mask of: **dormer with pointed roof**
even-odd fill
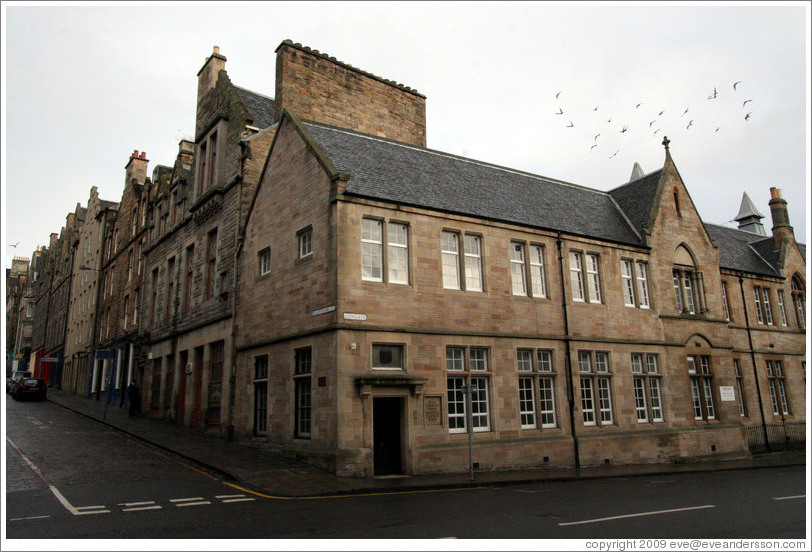
[[[738,227],[741,230],[765,236],[766,233],[760,220],[765,216],[758,211],[746,192],[744,192],[738,215],[733,219],[740,224]]]

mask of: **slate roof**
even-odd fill
[[[234,88],[246,109],[249,117],[253,120],[253,125],[260,129],[268,127],[276,122],[275,113],[275,101],[271,98],[248,90],[240,87],[234,86]]]
[[[642,233],[643,226],[647,226],[653,206],[662,171],[660,169],[624,185],[609,191],[609,195],[615,200],[637,230]]]
[[[757,234],[736,229],[705,223],[708,233],[718,246],[721,267],[734,270],[776,277],[782,276],[778,269],[778,253],[773,251],[773,237],[765,238]]]
[[[310,123],[302,123],[337,169],[350,175],[346,190],[349,194],[487,219],[513,223],[627,244],[643,245],[642,241],[613,199],[608,193],[444,153],[332,127]]]

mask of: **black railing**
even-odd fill
[[[745,426],[749,450],[754,453],[801,449],[805,448],[806,438],[806,421],[790,421],[782,420],[782,422],[762,424],[753,424]]]

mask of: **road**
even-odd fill
[[[239,487],[50,402],[18,402],[6,400],[6,539],[23,539],[517,539],[803,539],[805,534],[805,471],[804,466],[702,473],[508,485],[469,489],[284,500],[270,498]]]

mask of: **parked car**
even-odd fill
[[[7,380],[7,385],[6,392],[10,393],[12,389],[19,380],[26,377],[32,377],[31,371],[14,371],[11,375]]]
[[[45,400],[47,393],[47,385],[44,379],[27,377],[20,379],[11,392],[11,396],[16,400],[20,400],[28,398],[36,400]]]

